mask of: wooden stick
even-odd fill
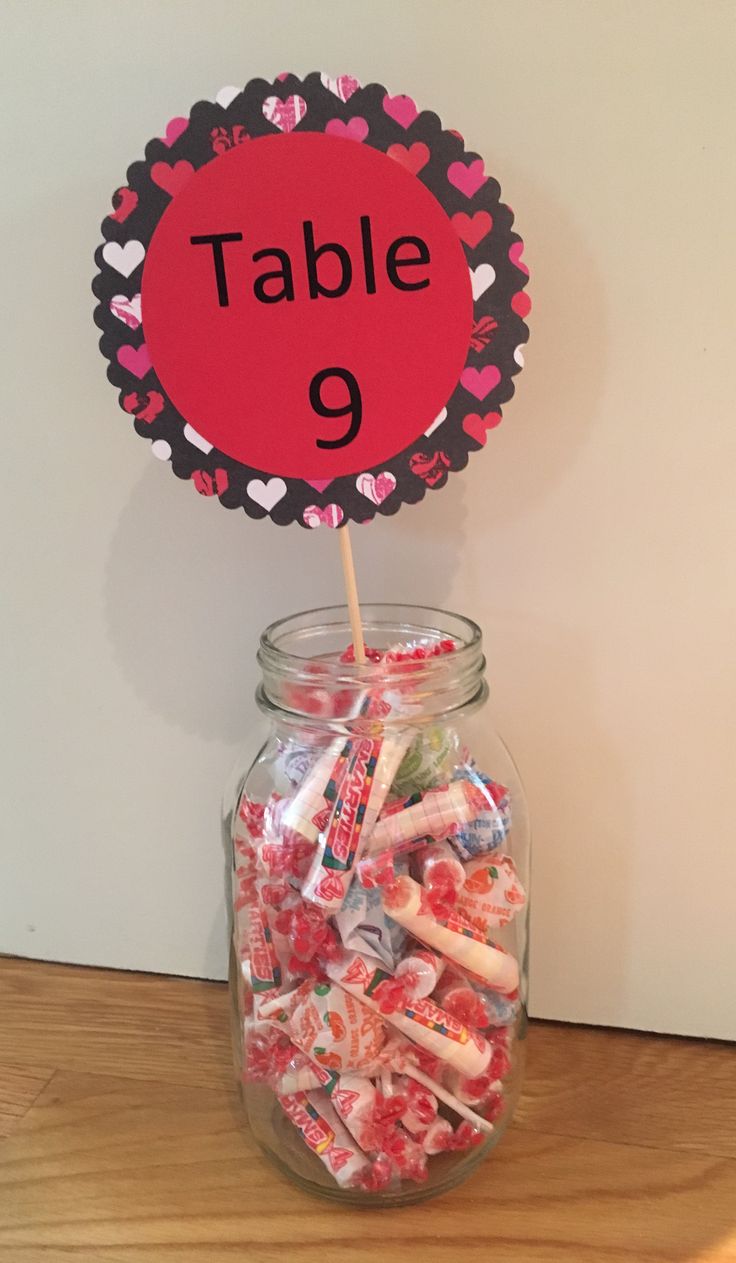
[[[338,530],[341,557],[350,623],[352,635],[355,663],[363,665],[366,661],[365,648],[356,580],[349,529],[347,525]]]

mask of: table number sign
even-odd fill
[[[220,91],[214,102],[201,101],[146,146],[144,160],[132,164],[103,223],[93,290],[98,301],[95,315],[110,379],[137,433],[150,440],[152,452],[202,493],[251,516],[306,527],[361,522],[419,500],[464,465],[498,423],[524,359],[527,272],[511,210],[501,202],[499,186],[457,132],[445,130],[436,115],[378,85],[313,73],[302,80],[290,74]]]

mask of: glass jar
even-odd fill
[[[374,1206],[412,1203],[460,1183],[497,1142],[510,1120],[520,1088],[525,1036],[529,838],[527,812],[518,772],[483,711],[488,693],[480,628],[466,618],[428,608],[379,604],[361,606],[367,662],[355,664],[346,608],[336,607],[303,613],[275,623],[263,633],[258,658],[263,673],[256,700],[270,727],[253,765],[236,767],[225,801],[224,829],[233,854],[233,923],[231,969],[236,1069],[251,1132],[276,1165],[304,1189],[348,1203]]]

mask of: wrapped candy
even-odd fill
[[[485,937],[458,915],[443,921],[436,919],[428,905],[421,886],[408,876],[403,876],[383,891],[384,906],[389,915],[415,937],[488,985],[508,994],[517,989],[519,980],[518,965],[514,958],[498,946],[486,942]]]
[[[414,1000],[429,996],[436,988],[444,967],[444,961],[438,954],[416,946],[399,961],[394,970],[394,976],[405,984],[408,998]]]
[[[355,863],[359,858],[364,839],[370,832],[384,802],[397,768],[413,734],[408,729],[382,736],[360,736],[343,744],[336,758],[328,768],[321,759],[304,781],[282,816],[282,826],[309,840],[318,840],[317,849],[303,887],[303,895],[329,912],[336,912],[342,906]]]
[[[441,916],[452,909],[457,903],[465,881],[465,869],[447,841],[431,842],[417,853],[414,864],[415,869],[427,894],[431,906],[437,915]]]
[[[511,828],[511,808],[508,790],[467,763],[460,775],[476,788],[483,798],[482,806],[477,816],[464,822],[451,836],[451,844],[461,859],[468,860],[481,855],[489,854],[503,844]]]
[[[385,914],[380,893],[377,889],[366,888],[358,881],[352,881],[341,908],[334,918],[343,945],[346,949],[360,951],[376,957],[387,969],[392,969],[401,955],[406,937],[406,932]]]
[[[511,858],[506,855],[482,856],[469,862],[465,869],[465,882],[458,894],[458,908],[474,926],[486,932],[491,928],[505,926],[525,904],[526,896]]]
[[[415,738],[405,755],[394,779],[391,791],[404,800],[413,793],[448,783],[452,778],[455,768],[462,758],[462,748],[458,733],[450,727],[434,726],[420,732]]]
[[[386,1039],[386,1027],[380,1016],[359,1002],[343,989],[328,982],[304,983],[276,1012],[273,1006],[266,1007],[258,1015],[262,1017],[269,1016],[284,1025],[293,1043],[323,1068],[340,1072],[359,1069],[374,1062]]]
[[[406,871],[406,860],[413,852],[424,849],[428,841],[425,837],[403,840],[396,845],[364,856],[357,865],[357,876],[360,883],[368,889],[376,889],[394,882],[396,878]]]
[[[458,832],[461,827],[478,817],[488,805],[485,787],[468,779],[460,779],[441,787],[430,790],[384,808],[370,837],[369,852],[379,851],[419,837],[426,837],[439,841]]]
[[[429,999],[425,998],[407,1003],[399,1000],[395,1010],[383,1009],[386,1019],[408,1038],[468,1075],[482,1074],[490,1060],[491,1048],[483,1037],[459,1023]],[[391,984],[396,981],[383,971],[375,968],[375,963],[357,953],[352,953],[341,960],[331,962],[327,967],[328,976],[364,1004],[378,1010],[382,989],[386,996],[392,996]]]
[[[354,1142],[335,1112],[324,1090],[317,1090],[280,1095],[278,1100],[287,1116],[301,1134],[305,1143],[320,1159],[339,1185],[346,1187],[355,1186],[368,1171],[371,1166],[366,1156]]]

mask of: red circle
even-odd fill
[[[430,191],[398,162],[359,142],[317,133],[296,133],[248,140],[204,166],[178,191],[157,225],[147,252],[142,283],[143,327],[153,366],[173,405],[200,435],[234,459],[268,473],[311,480],[326,479],[370,469],[398,454],[427,430],[454,391],[466,359],[472,323],[472,297],[468,264],[448,216]],[[358,382],[363,416],[356,437],[345,446],[323,449],[316,442],[344,437],[352,418],[317,416],[310,403],[310,384],[330,367],[346,371]],[[314,385],[312,398],[333,409],[347,405],[349,387],[343,373]],[[350,276],[350,285],[340,297],[311,296],[305,235],[312,232],[317,284],[335,289]],[[233,233],[243,237],[233,242],[192,244],[191,237]],[[277,270],[281,275],[261,284],[260,294],[283,297],[274,302],[260,301],[253,286],[259,277]],[[227,294],[217,285],[216,251],[221,250]],[[317,252],[329,242],[348,252],[349,269],[336,251]],[[430,257],[417,242],[393,245],[401,237],[419,238]],[[271,254],[254,262],[254,253],[277,250],[289,256]],[[405,289],[402,285],[428,281],[423,288]]]

